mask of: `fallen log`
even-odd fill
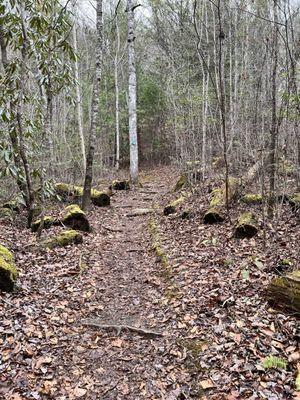
[[[58,223],[58,222],[54,217],[48,216],[44,216],[43,221],[43,229],[50,229],[51,227],[52,226]],[[42,219],[38,219],[32,223],[31,228],[32,232],[37,232],[42,222]]]
[[[63,201],[71,200],[80,201],[83,195],[83,188],[78,186],[71,185],[64,183],[56,183],[55,186],[56,193],[61,197]],[[110,204],[110,196],[108,192],[103,191],[99,191],[95,189],[91,189],[91,200],[93,204],[100,207],[109,206]]]
[[[267,289],[267,297],[270,303],[273,307],[278,308],[285,309],[291,311],[296,311],[300,316],[300,270],[296,270],[291,273],[285,275],[281,277],[276,278],[272,280]]]
[[[41,244],[42,247],[52,249],[56,247],[64,247],[70,245],[83,243],[83,236],[78,232],[74,230],[67,230],[69,231],[65,231],[60,234],[48,239],[44,240]]]
[[[291,206],[293,211],[295,212],[300,210],[300,192],[298,193],[296,193],[289,197],[289,203]]]
[[[225,217],[224,213],[224,209],[226,202],[226,185],[224,184],[219,188],[217,188],[212,191],[212,196],[209,208],[204,215],[204,223],[208,223],[210,224],[224,221]],[[228,199],[229,203],[232,199],[234,199],[237,194],[238,189],[240,185],[239,180],[231,177],[228,181]]]
[[[131,211],[130,213],[126,214],[127,217],[131,217],[142,216],[146,215],[153,214],[154,210],[149,208],[139,208]]]
[[[14,258],[13,254],[5,247],[1,245],[0,246],[0,290],[8,292],[11,292],[14,288],[16,281],[18,273],[17,274],[17,269],[15,265]]]
[[[222,222],[225,217],[224,209],[226,204],[226,182],[221,187],[214,189],[212,193],[212,198],[210,202],[209,208],[204,215],[204,223],[209,223]],[[248,186],[255,179],[265,162],[263,161],[268,159],[268,155],[264,155],[263,160],[260,160],[253,165],[240,179],[229,177],[228,182],[228,197],[227,199],[229,203],[236,198],[239,194],[244,186]]]
[[[235,228],[234,236],[237,238],[251,238],[257,234],[258,232],[258,227],[254,214],[250,212],[246,212],[239,216],[238,221]]]
[[[246,204],[258,204],[262,203],[262,195],[258,194],[254,194],[250,193],[249,194],[245,194],[241,199],[242,202]]]
[[[176,213],[177,209],[182,205],[186,197],[182,196],[180,197],[166,205],[163,212],[165,216],[167,216],[171,214]]]
[[[129,180],[114,180],[112,183],[112,189],[117,190],[128,190],[130,189],[130,185]]]
[[[175,185],[174,190],[174,192],[180,191],[182,189],[187,185],[188,181],[187,175],[186,174],[182,174],[179,178]]]
[[[85,213],[78,205],[74,204],[67,206],[64,211],[64,215],[62,219],[62,223],[67,226],[73,229],[88,232],[90,231],[90,225]]]

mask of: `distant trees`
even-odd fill
[[[75,182],[82,181],[85,169],[86,200],[94,177],[111,170],[125,167],[130,170],[131,179],[136,182],[138,178],[138,163],[172,162],[184,166],[186,161],[197,161],[201,168],[200,175],[204,178],[218,168],[227,182],[229,174],[242,174],[260,159],[265,171],[259,180],[265,186],[269,204],[269,215],[272,216],[272,203],[282,183],[279,173],[281,161],[292,163],[300,187],[299,83],[300,39],[300,9],[293,1],[271,0],[250,3],[243,0],[209,1],[149,0],[142,6],[132,0],[116,0],[104,9],[102,16],[101,56],[98,31],[99,23],[92,18],[83,16],[85,11],[76,0],[63,5],[57,0],[46,0],[42,2],[11,0],[0,6],[1,87],[0,100],[0,163],[3,179],[10,183],[14,179],[29,212],[44,193],[51,191],[51,181],[59,179]]]

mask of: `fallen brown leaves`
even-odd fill
[[[163,205],[166,192],[172,188],[176,176],[168,169],[148,172],[144,179],[144,187],[137,192],[118,192],[113,198],[112,207],[105,209],[92,209],[90,216],[94,232],[85,234],[83,245],[38,253],[29,245],[35,242],[35,236],[25,228],[25,219],[12,224],[1,224],[0,240],[14,252],[20,273],[19,288],[14,294],[0,294],[0,342],[1,352],[0,375],[0,399],[11,400],[141,399],[154,400],[214,399],[218,400],[253,399],[283,400],[300,398],[294,387],[299,360],[299,335],[296,318],[270,310],[262,295],[263,289],[274,273],[274,268],[282,258],[289,258],[295,266],[299,261],[299,228],[293,220],[288,208],[284,208],[276,227],[269,225],[266,230],[267,245],[264,250],[262,234],[249,241],[232,239],[232,226],[229,222],[215,226],[203,226],[200,212],[208,202],[208,189],[204,186],[202,194],[189,199],[195,216],[190,220],[182,220],[176,215],[166,218],[156,212],[162,243],[169,256],[173,275],[168,277],[152,252],[147,215],[126,218],[129,209],[150,208],[152,202]],[[88,318],[98,318],[109,324],[145,327],[152,331],[166,332],[166,336],[146,339],[130,331],[101,330],[83,325],[79,322]],[[287,370],[265,370],[262,366],[263,359],[270,354],[287,359]],[[52,228],[46,235],[61,228]],[[233,210],[233,220],[238,210]]]

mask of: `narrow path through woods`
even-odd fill
[[[45,251],[36,248],[36,235],[25,228],[26,218],[1,224],[0,241],[14,253],[20,274],[18,291],[0,296],[0,344],[1,348],[0,375],[0,399],[11,400],[162,400],[207,399],[211,400],[260,399],[264,398],[272,400],[292,399],[295,382],[295,364],[299,358],[299,327],[293,315],[285,315],[271,310],[262,292],[270,278],[270,267],[278,262],[274,249],[278,248],[296,264],[299,251],[299,225],[285,222],[292,220],[290,207],[286,206],[280,225],[280,236],[274,236],[272,229],[267,230],[268,250],[264,248],[262,236],[249,240],[237,240],[231,237],[232,225],[229,221],[218,225],[203,225],[202,215],[211,195],[209,184],[202,186],[200,191],[188,197],[181,211],[168,217],[163,215],[163,206],[177,195],[172,191],[177,176],[172,169],[160,167],[143,175],[143,187],[134,190],[114,192],[110,207],[98,208],[92,207],[89,216],[93,231],[85,234],[83,244]],[[288,370],[263,369],[262,362],[271,354],[289,361]],[[192,220],[179,218],[183,209],[192,209]],[[65,228],[53,227],[43,232],[43,236],[51,236]],[[149,331],[158,333],[163,336],[151,335]]]
[[[153,174],[139,189],[114,193],[111,208],[93,208],[89,216],[93,231],[85,235],[83,245],[56,249],[42,253],[34,251],[30,245],[36,238],[26,229],[14,230],[8,225],[2,233],[4,242],[15,252],[20,270],[22,287],[1,305],[1,319],[3,358],[0,392],[7,399],[43,399],[54,398],[58,400],[73,399],[157,399],[166,398],[180,380],[185,380],[185,375],[179,376],[170,354],[173,340],[167,326],[172,317],[165,304],[165,284],[161,266],[152,249],[152,242],[149,226],[150,214],[132,216],[141,209],[150,209],[160,197],[170,189],[167,180]],[[154,337],[130,330],[101,328],[84,325],[85,320],[96,320],[104,325],[127,326],[158,332],[165,336]],[[54,234],[47,231],[46,235]]]

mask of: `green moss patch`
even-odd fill
[[[51,249],[57,247],[64,247],[70,245],[79,244],[83,242],[83,236],[78,232],[74,230],[68,230],[58,235],[46,240],[42,243],[42,247],[49,248]]]
[[[14,258],[13,254],[5,247],[1,245],[0,246],[0,290],[9,292],[13,290],[14,288],[17,277],[17,270],[15,265]]]
[[[245,194],[241,199],[241,201],[247,204],[257,204],[262,203],[262,196],[259,194]]]

